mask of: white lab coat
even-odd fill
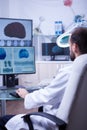
[[[67,87],[67,83],[70,76],[71,70],[72,68],[70,64],[69,66],[62,68],[58,71],[58,73],[51,83],[51,84],[44,88],[37,91],[35,91],[27,95],[26,96],[24,101],[24,105],[26,109],[30,109],[38,107],[43,106],[44,112],[50,113],[54,115],[56,115],[57,109],[59,106],[61,101],[66,87]],[[43,130],[47,130],[50,129],[50,128],[47,127],[51,127],[51,129],[52,130],[54,130],[55,127],[55,130],[56,130],[56,127],[53,122],[49,121],[48,121],[45,119],[41,117],[33,116],[31,118],[35,126],[38,130],[42,130],[42,127],[40,129],[40,125],[41,126],[43,126]],[[6,126],[8,130],[20,130],[20,128],[27,128],[26,124],[21,120],[23,119],[19,117],[23,116],[20,114],[16,116],[11,119],[7,122]],[[38,124],[39,122],[39,126]],[[45,125],[45,129],[44,127]]]

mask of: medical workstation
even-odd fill
[[[76,27],[83,26],[83,27],[87,27],[87,10],[86,6],[87,4],[87,0],[0,0],[0,116],[3,116],[9,114],[15,114],[26,113],[36,111],[38,111],[38,108],[34,108],[30,110],[26,110],[24,107],[24,103],[22,98],[16,96],[19,96],[14,92],[19,88],[26,88],[30,93],[37,90],[42,89],[49,85],[52,80],[53,80],[60,69],[64,67],[68,66],[72,64],[72,62],[70,58],[69,43],[69,37],[72,30]]]

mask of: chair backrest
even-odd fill
[[[71,74],[69,78],[65,92],[62,100],[57,112],[57,117],[66,122],[67,124],[69,120],[68,116],[69,117],[70,110],[72,106],[72,104],[74,100],[76,92],[77,91],[79,82],[83,72],[85,67],[87,63],[87,55],[83,55],[83,56],[77,58],[74,62],[72,66],[72,69]]]
[[[75,94],[75,95],[70,111],[69,115],[69,119],[68,124],[66,130],[87,130],[87,65],[86,65],[83,70],[82,74],[79,81],[78,88]]]

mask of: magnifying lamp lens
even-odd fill
[[[69,47],[69,38],[70,34],[64,34],[60,35],[57,39],[57,42],[58,46],[62,47],[63,48]]]
[[[69,37],[70,36],[67,36],[63,37],[60,41],[60,43],[64,44],[68,43]]]

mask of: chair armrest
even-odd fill
[[[54,122],[57,126],[61,128],[63,126],[64,129],[66,127],[66,123],[62,120],[53,115],[43,112],[32,112],[34,113],[30,113],[23,116],[22,119],[23,117],[25,122],[28,123],[29,127],[30,126],[29,121],[30,123],[30,116],[34,115],[39,116],[45,117],[46,118]],[[31,130],[33,130],[32,128]],[[33,124],[32,123],[32,125],[33,125]]]

